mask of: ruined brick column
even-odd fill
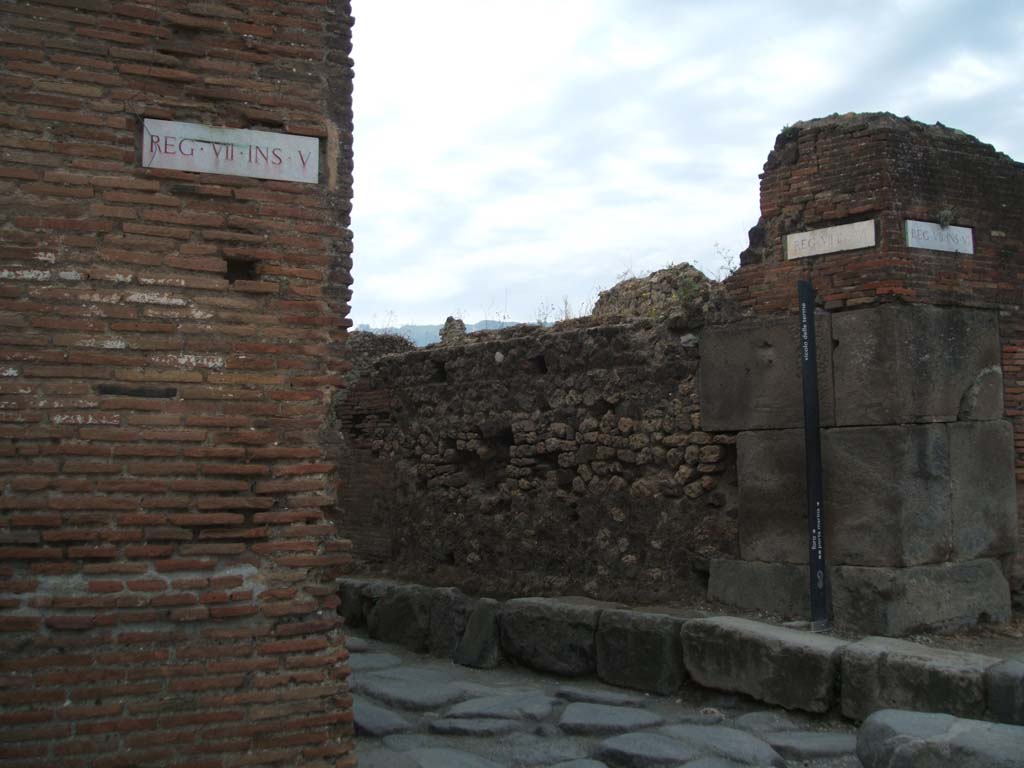
[[[6,3],[0,15],[0,475],[0,762],[28,766],[352,766],[351,704],[333,580],[350,555],[324,513],[335,498],[335,466],[326,431],[332,394],[340,384],[350,279],[351,111],[350,9],[347,0],[172,3],[42,0]]]
[[[706,428],[739,430],[740,560],[712,567],[711,592],[724,600],[791,613],[802,610],[807,579],[796,565],[806,562],[802,435],[790,429],[801,425],[795,317],[797,279],[812,279],[826,311],[819,325],[828,524],[837,620],[864,631],[890,635],[1007,618],[1010,604],[1006,578],[1016,578],[1019,591],[1024,577],[1017,540],[1024,517],[1024,368],[1021,357],[1024,262],[1024,166],[965,133],[886,114],[852,114],[799,123],[781,132],[766,163],[761,186],[762,215],[737,273],[725,283],[730,295],[762,317],[751,326],[716,329],[702,337],[702,409]]]

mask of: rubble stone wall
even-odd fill
[[[5,3],[0,13],[0,575],[0,763],[23,766],[131,766],[353,765],[346,658],[336,613],[335,574],[351,557],[326,511],[334,502],[336,471],[327,425],[333,392],[342,382],[350,280],[351,114],[350,10],[346,0],[210,0],[198,3],[39,0]],[[144,117],[315,137],[320,148],[318,184],[141,168]]]
[[[496,594],[581,593],[609,599],[650,599],[702,595],[709,558],[736,556],[733,436],[702,430],[696,388],[697,336],[688,329],[662,320],[599,324],[571,323],[551,329],[519,328],[467,336],[466,342],[382,357],[338,403],[344,440],[368,465],[353,465],[339,503],[343,522],[367,514],[367,526],[385,537],[354,535],[356,557],[368,563],[390,561],[389,572],[428,582],[459,585],[474,592]]]

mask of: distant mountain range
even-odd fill
[[[427,325],[407,325],[385,328],[372,327],[367,324],[356,325],[354,330],[358,331],[383,334],[394,334],[407,338],[419,347],[439,342],[440,338],[439,334],[443,324]],[[517,325],[522,323],[491,320],[485,320],[465,326],[467,333],[485,330],[494,330]]]

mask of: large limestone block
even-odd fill
[[[984,717],[986,707],[985,673],[988,668],[999,663],[999,659],[976,654],[937,649],[891,638],[870,637],[848,645],[842,650],[842,713],[851,719],[862,720],[877,710],[893,708],[945,713],[967,717]]]
[[[945,425],[914,425],[835,428],[822,431],[826,534],[826,554],[830,563],[883,566],[905,566],[946,560],[950,551],[950,463]],[[739,534],[741,558],[751,561],[806,563],[808,551],[803,430],[780,430],[742,433],[738,440],[738,465],[740,496]]]
[[[1017,550],[1017,525],[1013,431],[1009,421],[971,421],[949,424],[952,494],[952,533],[953,559],[962,560],[1011,554]]]
[[[836,425],[890,424],[1000,418],[1003,409],[999,333],[996,313],[991,311],[921,305],[887,305],[834,314],[832,322]]]
[[[708,598],[746,610],[764,611],[788,618],[805,617],[809,615],[810,608],[808,570],[806,565],[718,559],[709,562]]]
[[[900,568],[841,566],[831,569],[833,612],[836,625],[860,632],[890,636],[900,636],[926,631],[951,631],[985,622],[1007,622],[1011,612],[1009,585],[998,564],[993,559]]]
[[[858,732],[857,756],[865,768],[1024,768],[1024,728],[934,714],[889,709],[876,712],[867,719]]]
[[[673,693],[680,688],[685,679],[679,629],[684,620],[669,615],[651,614],[622,610],[605,610],[600,617],[596,638],[597,672],[600,679],[613,685],[666,695]]]
[[[803,424],[803,402],[798,317],[794,315],[780,318],[762,319],[706,328],[701,335],[699,381],[703,428],[715,431],[735,431],[795,427]],[[831,315],[816,312],[816,333],[819,377],[819,394],[822,425],[830,425],[834,422],[831,363]]]
[[[706,687],[746,694],[758,700],[788,708],[825,713],[837,700],[840,652],[846,643],[835,638],[737,618],[724,617],[687,621],[681,628],[684,661],[689,674],[697,683]]]
[[[500,610],[499,619],[501,649],[504,655],[538,671],[568,676],[592,675],[596,670],[596,634],[600,609],[593,606],[571,604],[543,598],[520,598],[506,601]]]

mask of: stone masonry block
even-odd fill
[[[947,434],[944,425],[890,426],[838,428],[826,431],[823,441],[823,458],[826,474],[825,513],[829,530],[826,545],[829,562],[835,564],[906,566],[946,561],[950,550],[950,488]]]
[[[577,605],[544,598],[520,598],[504,602],[499,615],[501,649],[506,656],[538,671],[570,676],[593,674],[596,670],[596,634],[600,609],[590,605]]]
[[[909,425],[826,429],[822,435],[825,476],[826,553],[830,563],[866,565],[909,565],[946,560],[950,547],[950,486],[947,435],[945,425]],[[740,497],[739,540],[742,559],[772,562],[807,563],[806,492],[805,488],[803,430],[775,430],[742,433],[737,442]]]
[[[996,312],[924,305],[887,305],[840,313],[832,316],[832,332],[836,346],[832,353],[835,385],[835,415],[837,426],[851,425],[998,419],[1003,411],[1000,362],[1001,354]]]
[[[600,679],[613,685],[666,695],[673,693],[679,689],[685,679],[679,630],[684,619],[667,615],[642,613],[622,610],[606,610],[601,613],[596,636],[597,674]]]
[[[949,424],[952,494],[952,542],[954,559],[961,560],[1010,554],[1017,550],[1017,524],[1013,429],[1008,421],[968,421]]]
[[[747,610],[756,610],[769,612],[788,618],[794,618],[807,615],[809,611],[809,579],[807,566],[784,563],[753,562],[738,560],[717,559],[710,561],[708,597],[726,604]]]
[[[687,621],[682,627],[681,636],[685,666],[693,680],[706,687],[746,694],[758,700],[788,708],[820,713],[828,711],[837,701],[841,650],[847,643],[836,638],[756,622],[744,619],[725,617]]]
[[[890,636],[901,636],[923,631],[950,631],[975,625],[981,622],[1004,622],[1010,619],[1010,599],[1009,586],[997,562],[990,560],[977,560],[961,563],[948,563],[902,568],[839,566],[831,569],[833,612],[836,625],[860,632]]]
[[[803,407],[799,347],[799,319],[794,315],[780,318],[764,319],[706,328],[701,335],[699,381],[703,427],[713,431],[733,431],[795,427],[803,424]],[[816,332],[822,425],[830,425],[834,422],[831,363],[831,315],[816,313]]]
[[[932,648],[896,639],[877,637],[870,637],[848,645],[842,650],[842,713],[851,719],[862,720],[875,711],[889,708],[946,713],[966,717],[984,717],[986,706],[985,675],[988,668],[998,663],[998,659],[981,655]]]

